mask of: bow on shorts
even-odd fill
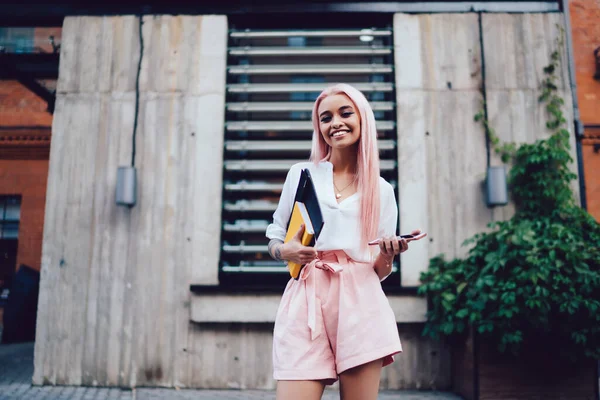
[[[308,309],[308,325],[311,332],[311,340],[315,340],[321,333],[321,325],[317,326],[316,322],[317,304],[316,300],[317,296],[317,280],[312,271],[317,268],[333,273],[337,273],[343,270],[343,265],[348,263],[348,259],[345,253],[340,250],[319,252],[317,258],[304,266],[300,274],[299,278],[305,285],[306,298]]]

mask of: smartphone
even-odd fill
[[[379,245],[379,244],[382,239],[380,238],[378,238],[368,243],[368,245]],[[411,234],[405,234],[398,237],[400,238],[407,239],[412,238],[416,237],[415,236]]]

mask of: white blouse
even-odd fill
[[[324,221],[323,229],[315,245],[316,250],[320,251],[335,250],[342,250],[352,259],[359,262],[372,262],[379,251],[378,246],[369,246],[373,253],[367,249],[362,250],[360,244],[361,237],[359,228],[360,196],[358,192],[348,197],[338,204],[333,187],[333,165],[329,162],[321,162],[317,165],[311,162],[304,162],[293,165],[288,172],[277,209],[273,215],[273,223],[267,227],[266,236],[270,239],[284,240],[300,176],[301,170],[307,168],[311,173],[322,212]],[[378,237],[390,236],[396,233],[398,217],[398,211],[393,188],[385,179],[380,178],[380,215],[378,233]]]

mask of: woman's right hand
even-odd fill
[[[281,245],[281,257],[285,260],[293,262],[301,265],[308,264],[316,258],[318,254],[314,247],[310,247],[302,245],[301,240],[304,230],[304,225],[301,225],[298,231],[290,241]]]

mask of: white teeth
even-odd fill
[[[346,133],[345,131],[340,131],[342,132],[337,132],[332,135],[332,137],[338,137]]]

